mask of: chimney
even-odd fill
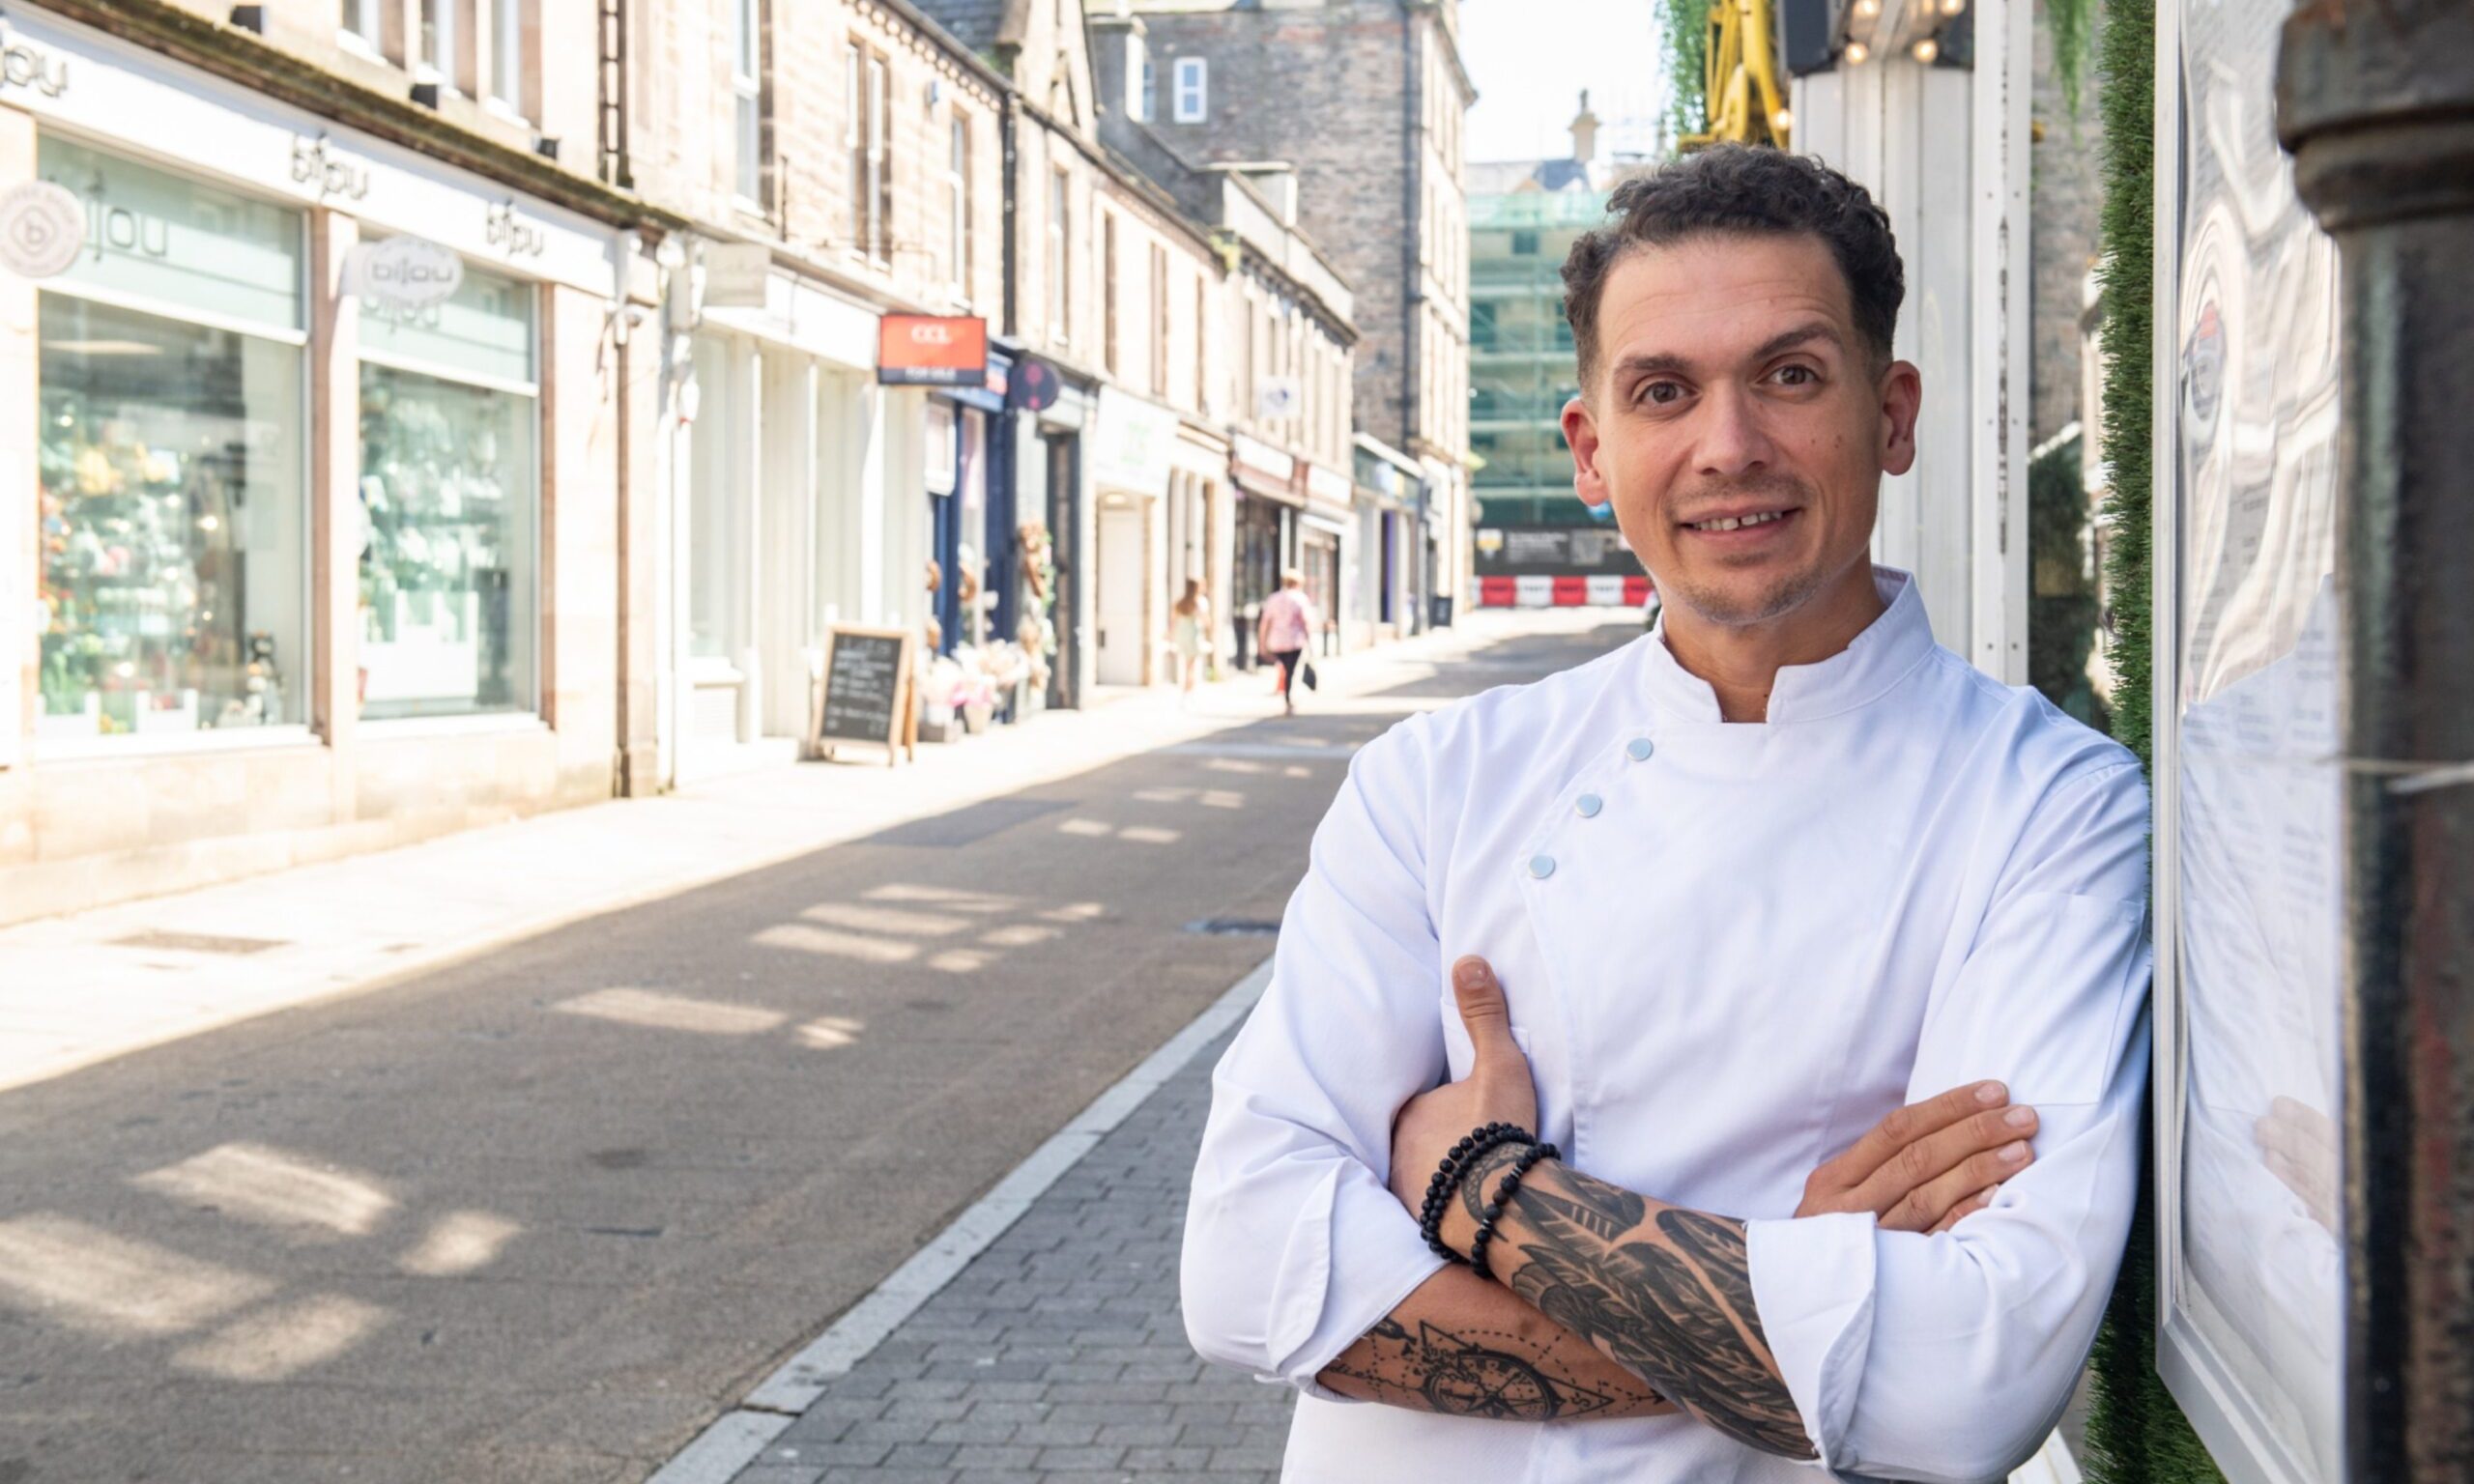
[[[1577,162],[1588,164],[1593,160],[1597,152],[1597,133],[1600,120],[1590,110],[1588,90],[1580,92],[1579,111],[1569,126],[1572,141],[1572,158]]]

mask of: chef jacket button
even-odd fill
[[[1556,869],[1556,862],[1551,855],[1541,853],[1532,857],[1528,867],[1530,874],[1535,878],[1543,879],[1552,875]]]
[[[1649,737],[1636,737],[1626,744],[1625,752],[1635,761],[1648,760],[1654,752],[1654,743]]]
[[[1595,793],[1584,793],[1575,800],[1575,811],[1582,818],[1591,818],[1597,816],[1602,809],[1602,800]]]

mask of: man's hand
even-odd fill
[[[2036,1109],[2010,1106],[2010,1091],[1998,1082],[1976,1082],[1898,1109],[1804,1182],[1804,1202],[1795,1209],[1798,1216],[1815,1216],[1832,1211],[1869,1211],[1893,1232],[1944,1232],[1992,1203],[1994,1192],[2036,1156],[2028,1142],[2036,1132]]]
[[[1416,1096],[1398,1111],[1394,1127],[1390,1188],[1413,1213],[1422,1206],[1427,1183],[1453,1145],[1477,1127],[1495,1121],[1536,1130],[1539,1109],[1531,1069],[1512,1036],[1507,1001],[1489,963],[1472,955],[1456,960],[1452,974],[1460,1015],[1473,1042],[1475,1057],[1470,1076]]]
[[[1995,1081],[1963,1087],[1891,1113],[1847,1151],[1820,1167],[1808,1180],[1796,1216],[1869,1210],[1887,1230],[1942,1233],[1988,1204],[2000,1184],[2028,1166],[2037,1120],[2032,1108],[2009,1105],[2006,1089]],[[1395,1122],[1390,1186],[1408,1209],[1419,1209],[1429,1178],[1454,1141],[1483,1124],[1501,1121],[1536,1129],[1537,1099],[1529,1065],[1512,1038],[1507,999],[1487,961],[1471,955],[1455,962],[1453,973],[1455,997],[1476,1054],[1469,1077],[1421,1094],[1403,1106]]]

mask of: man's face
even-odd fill
[[[1611,501],[1620,526],[1668,601],[1715,625],[1743,628],[1784,618],[1866,565],[1881,476],[1911,466],[1920,384],[1915,368],[1902,361],[1878,372],[1854,324],[1850,289],[1825,243],[1806,236],[1709,236],[1663,246],[1635,246],[1610,270],[1598,306],[1599,364],[1563,416],[1582,499],[1593,505]]]

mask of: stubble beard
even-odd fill
[[[1778,576],[1765,588],[1748,597],[1722,586],[1697,584],[1687,579],[1657,584],[1662,600],[1680,603],[1703,622],[1716,627],[1740,628],[1769,622],[1806,604],[1828,585],[1837,573],[1827,570],[1828,553],[1819,550],[1805,568]],[[1798,480],[1779,475],[1756,478],[1729,488],[1727,494],[1782,496],[1796,504],[1806,520],[1819,518],[1811,490]]]

